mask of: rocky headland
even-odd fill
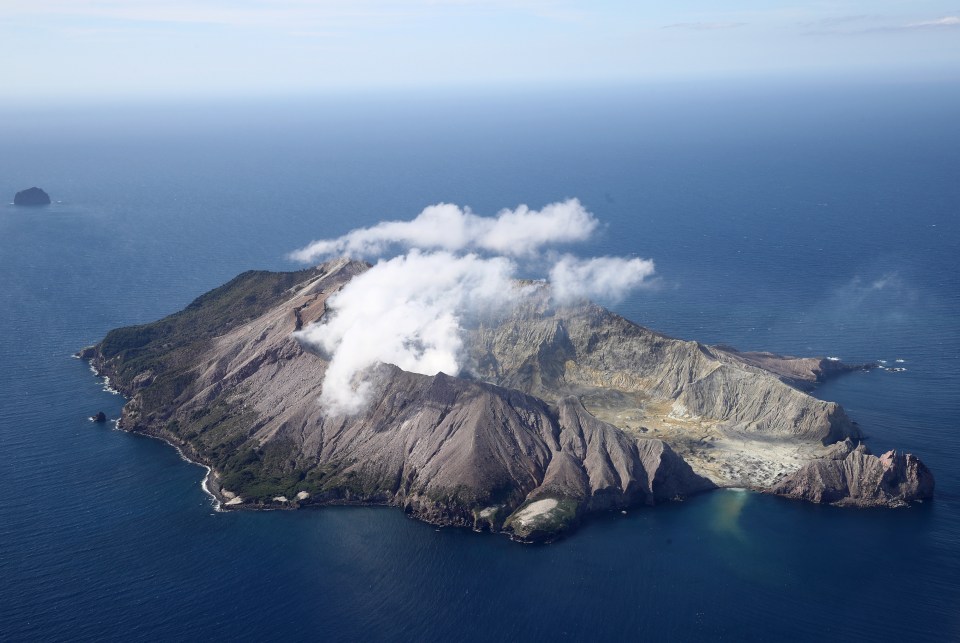
[[[854,445],[850,439],[836,445],[834,453],[829,457],[812,461],[797,471],[782,478],[772,489],[773,493],[789,497],[842,506],[868,507],[877,506],[902,507],[912,500],[933,497],[934,483],[932,475],[924,464],[912,454],[904,454],[891,450],[879,456],[872,455],[865,444]]]
[[[857,368],[826,359],[784,357],[674,339],[639,326],[597,305],[554,306],[546,292],[535,293],[507,315],[479,320],[466,330],[467,367],[461,377],[419,375],[382,363],[368,377],[375,387],[370,407],[352,416],[329,415],[318,402],[328,360],[295,338],[294,332],[324,317],[328,298],[369,265],[341,258],[299,273],[248,272],[200,297],[182,311],[157,322],[111,331],[100,343],[79,353],[128,398],[118,426],[167,440],[211,469],[208,486],[226,508],[285,508],[329,504],[386,504],[433,523],[503,531],[520,540],[547,540],[571,528],[590,512],[657,504],[718,487],[743,487],[816,502],[860,506],[898,506],[933,496],[933,477],[914,455],[868,455],[859,428],[837,404],[812,398],[806,391],[824,378]]]

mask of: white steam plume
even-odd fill
[[[549,278],[554,299],[560,303],[567,303],[582,298],[600,299],[606,301],[619,301],[628,292],[642,285],[655,271],[653,260],[635,258],[629,259],[618,257],[601,257],[582,260],[566,254],[550,269]]]
[[[502,211],[494,217],[482,217],[450,203],[431,206],[410,222],[394,221],[350,232],[340,238],[316,241],[290,256],[307,263],[336,254],[371,257],[397,247],[405,248],[407,253],[388,259],[381,259],[369,270],[355,277],[328,300],[328,315],[295,335],[330,357],[320,400],[330,414],[351,414],[362,410],[368,403],[372,385],[366,375],[376,363],[389,363],[411,372],[433,375],[439,372],[456,375],[462,369],[462,322],[470,316],[517,303],[528,291],[517,284],[518,260],[526,260],[527,267],[551,265],[547,272],[554,299],[561,304],[584,298],[619,300],[629,291],[642,285],[654,272],[653,261],[635,258],[601,257],[582,260],[570,255],[557,256],[551,245],[587,240],[600,224],[575,198],[534,211],[524,206]]]
[[[310,262],[333,255],[347,255],[357,257],[379,256],[394,246],[426,250],[437,249],[452,251],[483,251],[515,257],[531,256],[543,246],[587,240],[599,222],[574,198],[551,204],[537,211],[522,205],[513,210],[505,209],[492,218],[475,215],[470,209],[444,203],[426,207],[413,221],[388,221],[369,228],[358,229],[336,239],[315,241],[290,255],[295,261]]]
[[[457,376],[462,345],[460,322],[463,316],[482,309],[486,310],[511,302],[518,290],[513,279],[515,267],[512,261],[501,257],[482,258],[472,254],[457,256],[447,252],[423,253],[413,249],[409,254],[381,261],[371,269],[354,278],[329,301],[334,313],[321,323],[311,325],[295,335],[331,356],[322,389],[321,402],[333,413],[350,414],[361,410],[368,401],[370,382],[356,381],[354,377],[379,362],[390,363],[408,371],[432,375],[442,372]]]

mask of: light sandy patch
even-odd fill
[[[516,514],[515,518],[521,525],[526,526],[547,514],[552,510],[557,507],[558,503],[556,499],[548,498],[533,502]]]
[[[239,505],[243,503],[243,499],[241,497],[237,496],[225,503],[226,506],[234,506]]]
[[[297,493],[296,498],[298,500],[304,500],[309,498],[310,494],[306,491],[301,491]]]
[[[289,501],[286,497],[281,495],[282,496],[273,497],[272,501],[277,502],[285,503]]]
[[[792,473],[814,459],[826,457],[829,449],[814,441],[800,441],[794,438],[743,433],[722,425],[720,421],[693,416],[670,400],[654,400],[637,398],[635,404],[624,403],[628,398],[612,400],[599,396],[586,399],[586,408],[597,418],[610,423],[641,439],[661,439],[667,443],[700,475],[723,487],[739,486],[759,490],[769,489],[783,476]]]

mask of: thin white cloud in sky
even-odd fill
[[[899,32],[949,30],[960,26],[960,16],[950,15],[932,19],[916,20],[909,20],[901,16],[885,16],[876,14],[866,15],[844,16],[819,20],[807,24],[811,29],[810,33],[822,35],[849,36],[868,34],[880,36],[892,34]]]
[[[214,0],[203,2],[176,0],[107,0],[88,2],[73,0],[5,0],[1,15],[104,19],[143,22],[212,24],[230,26],[277,26],[294,27],[309,23],[327,22],[352,23],[356,26],[382,21],[415,20],[440,10],[460,8],[500,12],[523,13],[549,18],[566,18],[580,14],[567,7],[565,2],[510,1],[412,0],[252,0],[245,2]]]
[[[777,75],[796,72],[889,71],[893,66],[960,70],[953,31],[958,19],[956,0],[849,0],[843,3],[810,3],[692,0],[682,3],[622,0],[101,0],[1,0],[0,11],[0,82],[9,97],[161,95],[308,93],[330,89],[517,84],[629,83],[653,79],[712,78],[734,75]],[[843,37],[870,32],[873,37],[852,44]],[[882,42],[896,31],[901,41],[895,49]],[[836,37],[812,39],[810,34]]]
[[[905,25],[908,27],[916,28],[933,27],[956,27],[960,26],[960,16],[946,16],[935,20],[922,21]]]
[[[701,30],[708,31],[712,30],[731,29],[743,26],[747,23],[739,22],[688,22],[684,23],[675,23],[664,26],[664,29],[678,29]]]

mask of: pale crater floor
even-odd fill
[[[764,489],[771,487],[778,478],[797,470],[810,461],[826,456],[827,448],[819,444],[774,437],[759,438],[721,425],[719,421],[698,417],[672,415],[673,401],[653,400],[641,394],[612,391],[590,391],[580,396],[585,408],[598,419],[613,425],[640,439],[660,439],[666,442],[691,465],[694,471],[722,487],[741,487]]]

